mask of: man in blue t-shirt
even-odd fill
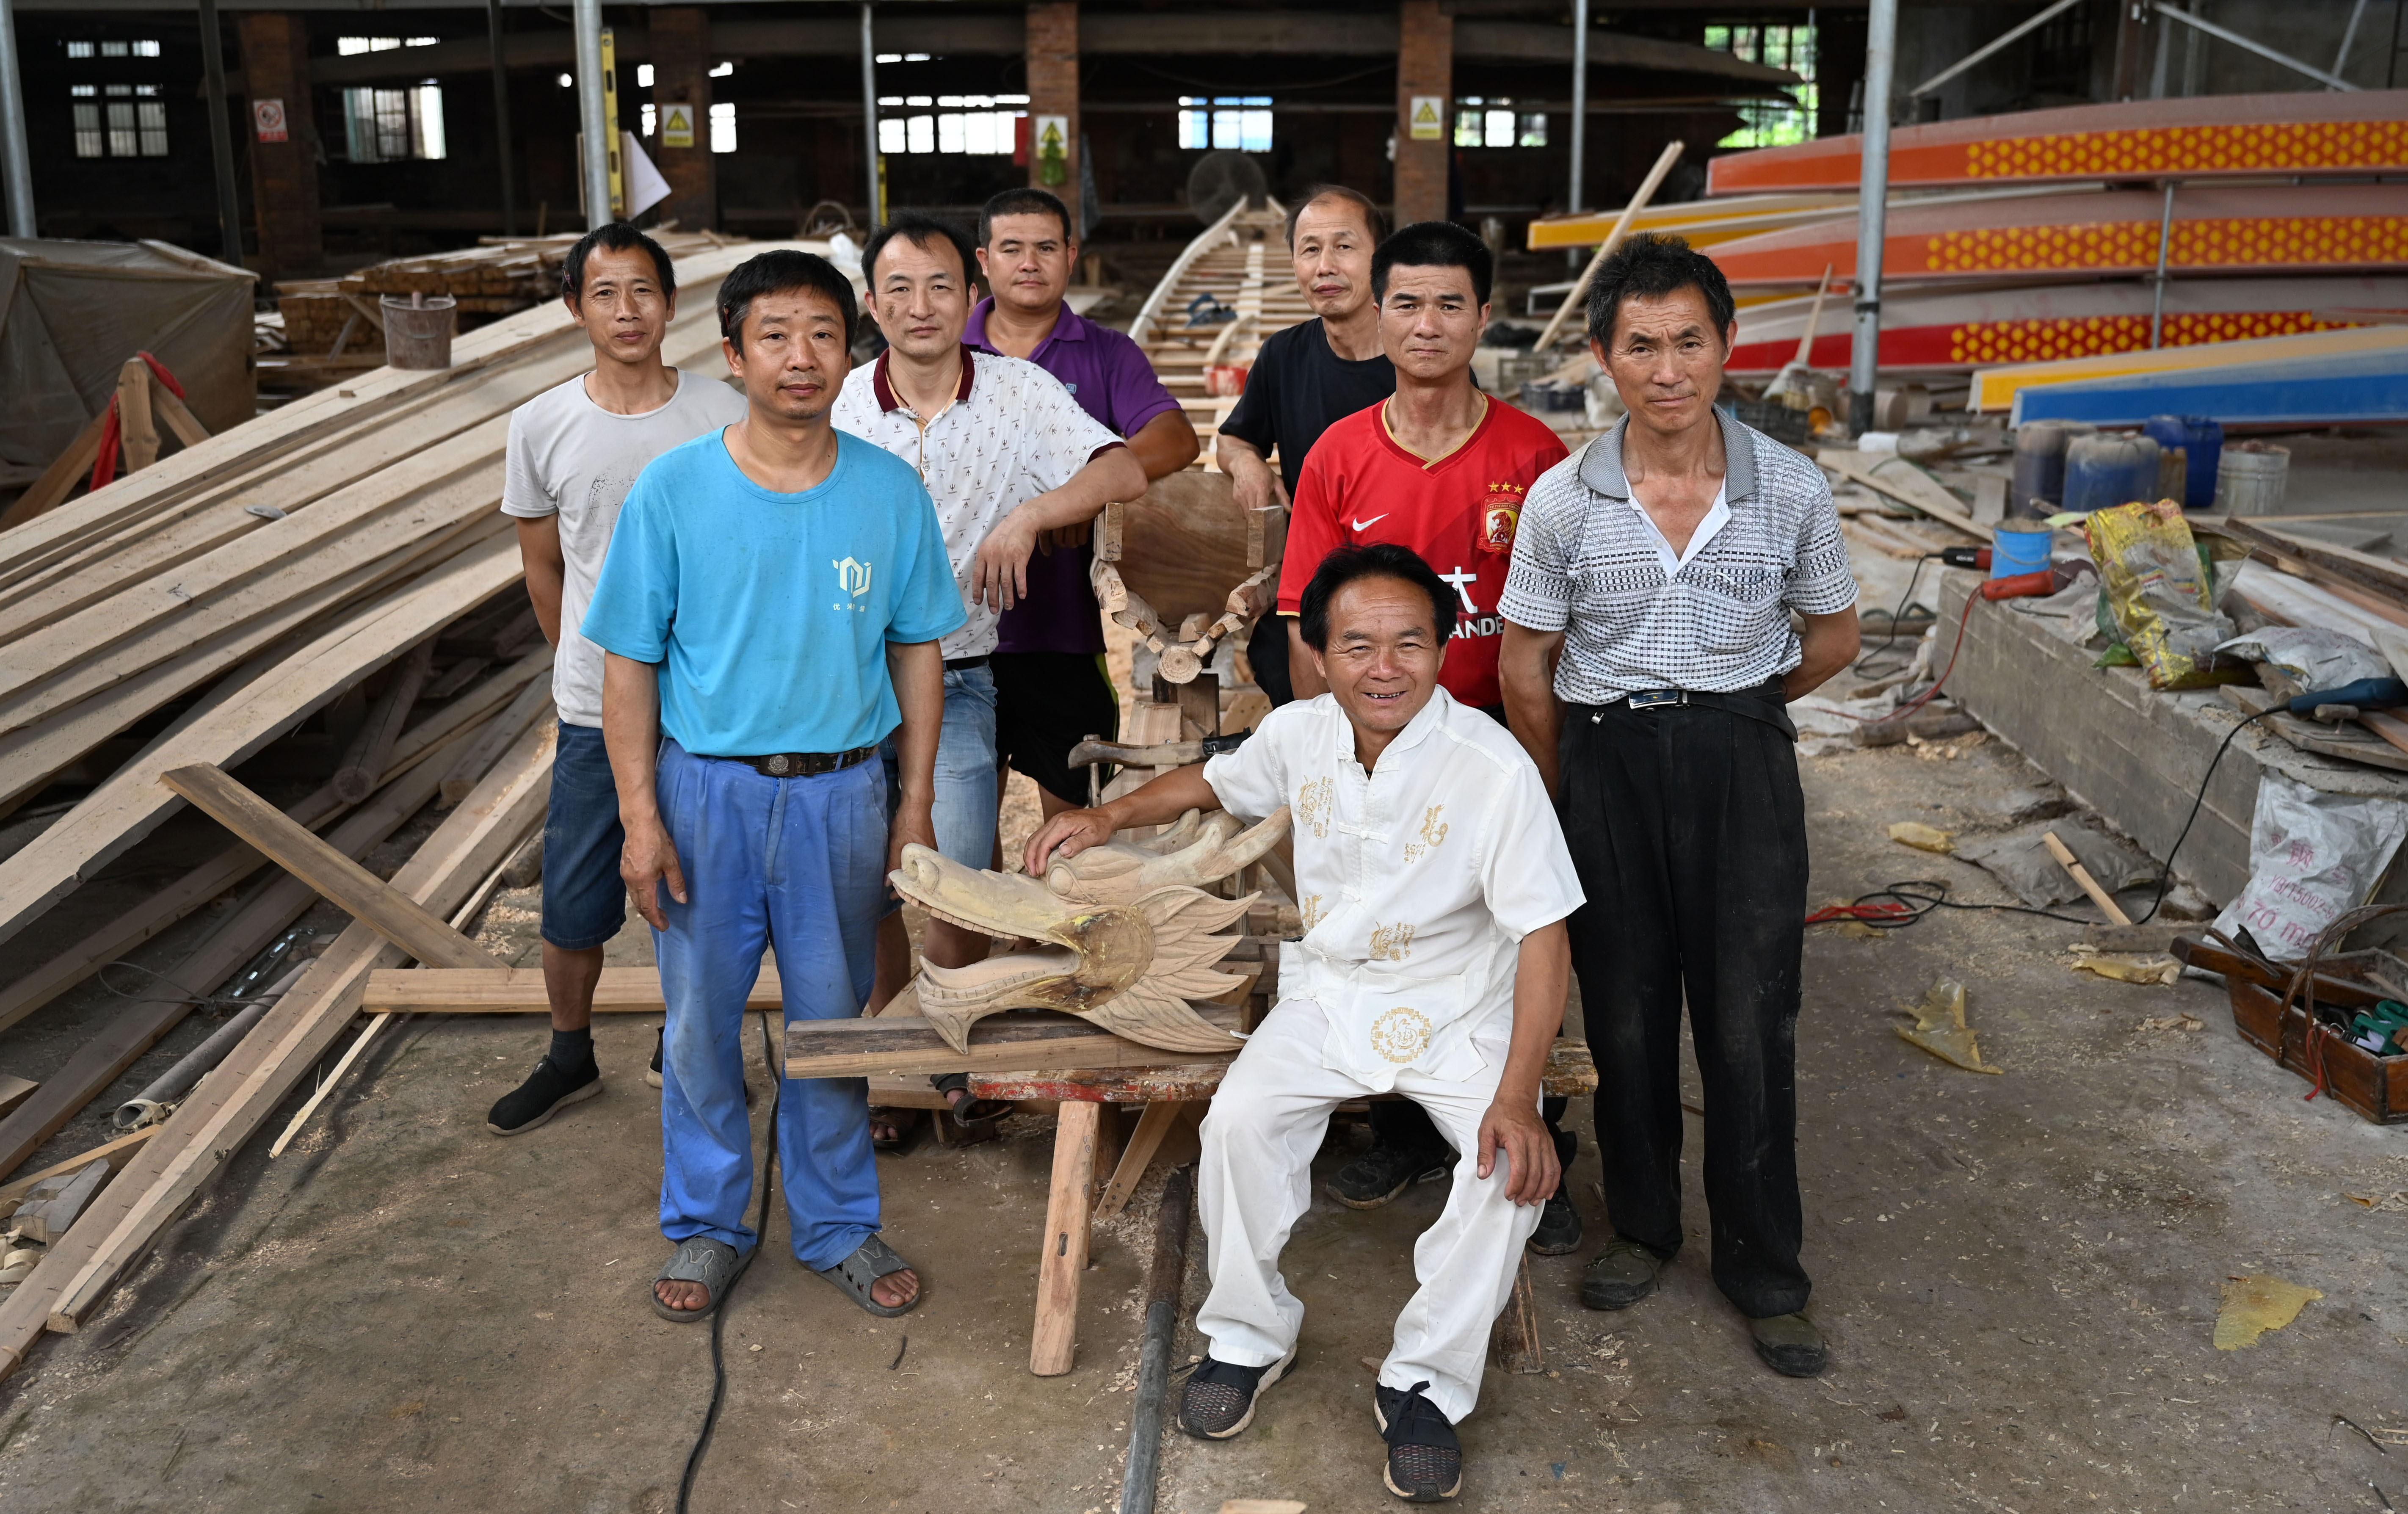
[[[746,1210],[753,1178],[744,1084],[743,1014],[765,949],[775,949],[787,1021],[853,1017],[870,991],[884,879],[907,842],[934,847],[933,773],[943,699],[939,639],[967,620],[931,500],[910,465],[831,426],[829,413],[847,374],[857,313],[851,284],[822,258],[783,250],[759,255],[730,273],[719,293],[724,354],[749,399],[746,419],[664,453],[644,470],[627,497],[581,632],[605,650],[602,723],[626,836],[621,873],[653,932],[665,999],[663,1232],[679,1246],[651,1287],[654,1311],[675,1321],[700,1321],[716,1308],[759,1243]],[[901,1315],[920,1297],[918,1275],[878,1236],[880,1202],[862,1079],[783,1080],[775,1133],[796,1256],[875,1315]],[[899,755],[899,797],[892,813],[878,745],[892,732]]]

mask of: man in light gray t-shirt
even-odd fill
[[[665,365],[659,349],[675,309],[674,269],[658,244],[620,221],[587,235],[563,264],[564,302],[595,347],[595,369],[527,401],[510,418],[502,510],[517,520],[528,593],[545,635],[557,650],[552,680],[559,734],[544,839],[542,958],[552,1018],[552,1046],[523,1085],[501,1098],[489,1115],[488,1130],[506,1136],[535,1129],[560,1108],[603,1090],[590,1033],[591,1007],[607,944],[625,923],[625,891],[618,870],[624,834],[601,727],[603,652],[579,633],[627,493],[651,461],[683,443],[744,419],[748,402],[727,384]],[[658,1049],[646,1081],[659,1087]]]

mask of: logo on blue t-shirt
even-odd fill
[[[849,557],[832,562],[837,574],[838,588],[857,601],[868,593],[872,580],[872,564]],[[839,601],[834,607],[839,609],[852,608],[866,613],[867,607],[856,605],[849,606]]]

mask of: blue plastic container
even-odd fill
[[[1996,524],[1992,540],[1991,578],[1995,579],[2042,571],[2050,567],[2050,550],[2055,531],[2039,521],[2008,520]]]
[[[2114,435],[2100,435],[2074,438],[2067,448],[2063,509],[2083,513],[2135,502],[2152,502],[2157,499],[2158,443],[2152,437]]]
[[[2186,453],[2186,483],[2182,504],[2186,510],[2201,510],[2213,507],[2224,436],[2220,423],[2211,417],[2159,415],[2145,421],[2142,432],[2166,450],[2184,449]]]

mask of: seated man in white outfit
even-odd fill
[[[1338,1104],[1394,1091],[1420,1104],[1460,1154],[1445,1210],[1414,1248],[1419,1289],[1400,1315],[1374,1397],[1391,1493],[1419,1503],[1453,1497],[1462,1483],[1458,1424],[1475,1407],[1491,1325],[1510,1296],[1522,1250],[1559,1177],[1555,1142],[1540,1117],[1541,1078],[1565,1007],[1570,967],[1566,920],[1584,899],[1539,771],[1505,728],[1437,687],[1456,596],[1428,564],[1405,547],[1380,543],[1330,552],[1301,596],[1300,632],[1330,692],[1272,711],[1240,750],[1163,776],[1107,806],[1059,814],[1030,841],[1025,860],[1031,876],[1125,827],[1168,822],[1190,808],[1224,808],[1251,820],[1290,806],[1305,938],[1283,954],[1280,1000],[1227,1071],[1203,1127],[1198,1200],[1210,1244],[1211,1293],[1197,1317],[1211,1351],[1186,1386],[1178,1420],[1190,1435],[1226,1439],[1251,1422],[1257,1396],[1294,1362],[1304,1310],[1276,1267],[1291,1228],[1311,1204],[1310,1165]]]

